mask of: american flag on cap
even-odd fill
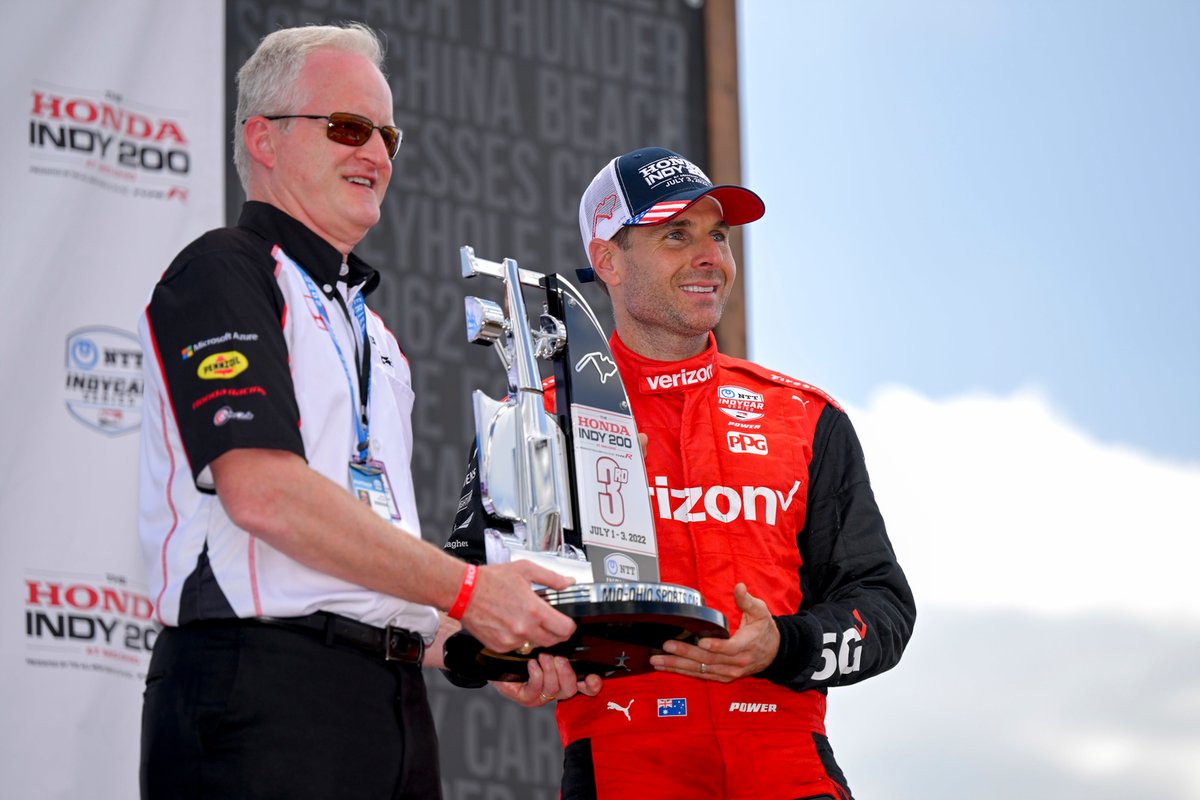
[[[668,220],[684,210],[690,205],[692,201],[684,200],[675,200],[657,203],[636,217],[626,221],[626,225],[651,225]]]

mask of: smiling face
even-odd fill
[[[718,324],[736,276],[736,266],[729,244],[729,228],[716,201],[705,197],[674,218],[658,225],[629,227],[626,248],[611,241],[593,240],[593,263],[612,296],[616,328],[623,342],[637,353],[659,360],[678,360],[698,354],[708,345],[708,333]]]
[[[359,147],[337,143],[326,138],[326,120],[299,119],[270,122],[255,116],[246,136],[259,139],[247,146],[256,163],[248,197],[273,204],[306,225],[341,252],[346,255],[380,218],[380,205],[391,177],[392,165],[379,131],[373,131],[367,143]],[[328,115],[335,112],[348,112],[364,116],[378,125],[393,125],[392,94],[384,76],[366,57],[337,50],[323,49],[310,53],[299,75],[299,96],[306,98],[300,107],[277,113]]]

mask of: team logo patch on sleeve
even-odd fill
[[[657,700],[657,717],[678,717],[687,716],[687,702],[686,698],[673,698],[663,699],[661,698]]]
[[[216,426],[222,426],[231,421],[249,421],[254,419],[254,415],[252,412],[235,410],[228,406],[224,406],[214,414],[213,423]]]

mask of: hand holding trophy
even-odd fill
[[[692,643],[703,637],[729,637],[724,615],[706,606],[696,589],[659,582],[657,548],[646,475],[627,395],[599,323],[577,289],[560,276],[522,270],[512,258],[499,263],[478,259],[467,245],[460,252],[463,277],[488,276],[504,282],[506,307],[478,297],[466,297],[468,340],[494,349],[506,371],[509,396],[498,402],[477,389],[473,394],[480,493],[484,508],[491,517],[511,524],[511,530],[489,527],[484,532],[488,563],[527,559],[577,581],[566,590],[539,589],[545,600],[577,623],[573,637],[549,648],[523,647],[505,654],[492,651],[464,632],[450,637],[445,646],[445,667],[460,677],[472,680],[526,681],[526,661],[543,651],[568,658],[580,678],[593,673],[609,679],[651,671],[649,658],[671,639]],[[537,329],[531,328],[521,287],[540,289],[546,297]],[[551,361],[555,379],[553,389],[544,390],[537,359]]]

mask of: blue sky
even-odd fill
[[[744,183],[764,196],[768,215],[745,230],[751,357],[830,391],[846,405],[863,442],[877,497],[920,606],[915,636],[899,668],[863,684],[830,693],[830,738],[857,797],[896,800],[1047,798],[1090,800],[1194,800],[1200,793],[1200,604],[1194,565],[1200,562],[1200,27],[1200,2],[1123,0],[742,0],[739,19]]]
[[[1200,462],[1200,108],[1200,2],[1122,0],[917,0],[909,2],[750,0],[741,4],[744,179],[767,200],[768,216],[747,233],[752,350],[758,358],[817,383],[848,402],[864,402],[880,384],[900,383],[937,398],[978,390],[1004,393],[1031,387],[1096,437],[1193,463]],[[790,336],[779,337],[780,320],[792,320]]]

